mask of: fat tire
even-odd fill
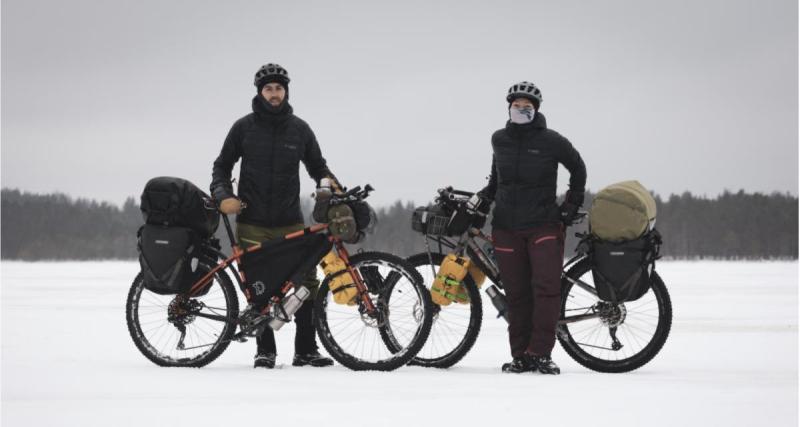
[[[239,312],[237,292],[229,277],[221,270],[215,276],[215,283],[219,283],[223,290],[228,305],[227,309],[230,316],[230,323],[223,334],[219,338],[215,347],[209,352],[198,358],[185,361],[172,359],[163,359],[149,350],[144,342],[138,322],[135,318],[138,312],[138,302],[144,288],[142,271],[134,279],[128,294],[126,305],[126,319],[129,333],[138,350],[148,359],[158,366],[167,367],[203,367],[218,358],[228,346],[236,330],[236,321]],[[204,264],[199,264],[198,268],[210,272],[212,268]]]
[[[663,347],[668,337],[671,328],[672,318],[672,309],[671,300],[667,288],[659,275],[654,270],[651,279],[651,289],[647,292],[654,292],[659,308],[659,319],[655,334],[649,343],[638,353],[628,358],[616,361],[605,360],[593,356],[584,351],[573,339],[567,330],[563,334],[560,329],[557,337],[564,351],[577,362],[587,368],[598,372],[609,373],[621,373],[633,371],[643,366],[653,359]],[[588,259],[584,259],[569,269],[565,275],[576,280],[591,271],[591,264]],[[564,317],[565,310],[568,294],[573,285],[568,279],[562,277],[562,288],[561,317]]]
[[[383,361],[373,362],[365,361],[352,356],[345,351],[333,340],[328,326],[325,310],[331,277],[327,276],[320,286],[314,302],[314,321],[318,336],[325,349],[334,359],[347,368],[358,371],[368,370],[389,371],[396,369],[408,363],[424,345],[429,335],[432,323],[432,304],[429,293],[423,284],[421,275],[404,259],[394,255],[378,252],[362,252],[349,257],[351,267],[357,269],[359,264],[371,261],[377,261],[390,264],[406,271],[412,279],[412,284],[422,299],[424,311],[422,325],[414,341],[410,343],[405,352],[398,352],[394,349],[389,349],[395,356]],[[381,336],[386,344],[385,332],[381,331]]]
[[[440,357],[434,358],[425,358],[418,355],[413,358],[409,364],[412,365],[437,368],[447,368],[451,367],[460,361],[470,351],[477,339],[482,325],[482,303],[480,291],[471,276],[467,275],[463,282],[470,298],[470,320],[464,337],[454,349],[448,353]],[[437,268],[444,260],[447,255],[440,253],[432,253],[429,259],[427,251],[407,257],[407,261],[415,268],[423,266],[430,266],[431,259]],[[424,284],[429,293],[428,285],[433,284]],[[443,311],[448,307],[442,307]]]

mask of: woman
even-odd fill
[[[495,250],[509,305],[509,339],[513,360],[502,367],[503,372],[515,373],[537,371],[547,374],[559,374],[560,370],[551,358],[560,306],[560,278],[563,259],[565,227],[571,224],[583,202],[586,173],[584,164],[579,154],[568,140],[556,132],[546,127],[545,117],[539,110],[542,100],[541,91],[532,83],[522,82],[510,87],[506,99],[509,104],[509,120],[504,128],[497,131],[492,135],[493,159],[489,185],[478,194],[495,202],[492,225]],[[570,172],[569,191],[560,207],[556,202],[557,172],[559,162]]]

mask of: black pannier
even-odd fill
[[[186,227],[195,231],[202,237],[212,237],[218,227],[220,215],[209,196],[189,181],[180,178],[170,177],[157,177],[148,181],[141,196],[141,209],[145,223],[156,225]]]
[[[145,225],[140,228],[138,235],[138,244],[139,260],[143,276],[145,288],[155,293],[163,295],[184,293],[188,291],[193,283],[200,278],[200,272],[197,268],[198,264],[197,254],[200,240],[196,232],[191,229],[183,227],[166,227],[155,225]]]
[[[654,266],[654,262],[658,257],[660,242],[660,235],[654,230],[637,239],[621,242],[608,242],[595,239],[591,242],[591,255],[593,279],[600,299],[606,301],[617,303],[637,300],[650,290],[650,279]]]
[[[287,240],[283,238],[262,242],[260,249],[244,254],[241,259],[241,266],[245,279],[244,290],[249,302],[257,306],[263,306],[272,296],[277,295],[282,286],[289,280],[299,285],[307,272],[315,268],[324,255],[331,250],[332,244],[324,233],[315,233]]]

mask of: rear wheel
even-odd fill
[[[614,304],[598,299],[591,273],[591,265],[587,258],[572,267],[562,279],[562,295],[561,318],[557,333],[558,339],[565,351],[580,364],[595,371],[614,373],[628,372],[641,367],[653,359],[663,346],[669,334],[672,320],[672,309],[670,297],[666,287],[659,275],[654,271],[651,277],[651,289],[637,301]],[[587,315],[587,319],[565,324],[565,320],[580,318]],[[581,285],[572,282],[577,280]]]
[[[183,295],[160,295],[147,290],[144,286],[143,274],[139,273],[133,282],[128,295],[126,307],[126,317],[129,332],[136,346],[144,356],[159,366],[192,367],[202,367],[216,359],[228,346],[237,326],[238,302],[236,291],[230,279],[224,272],[220,271],[214,277],[206,292],[193,298],[189,298]],[[211,271],[211,267],[199,263],[198,268],[204,273]]]
[[[370,314],[362,301],[352,306],[337,304],[329,288],[330,276],[321,284],[315,300],[315,323],[320,341],[331,356],[344,366],[354,370],[374,370],[389,371],[406,364],[423,346],[431,328],[431,304],[430,296],[422,284],[422,278],[406,261],[393,255],[376,252],[364,252],[350,257],[350,265],[357,270],[371,267],[371,278],[378,274],[381,280],[365,281],[372,302],[377,309]]]

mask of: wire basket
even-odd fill
[[[428,207],[418,207],[412,215],[412,229],[418,232],[429,235],[447,235],[447,228],[450,218],[441,214],[438,210],[434,210]]]

